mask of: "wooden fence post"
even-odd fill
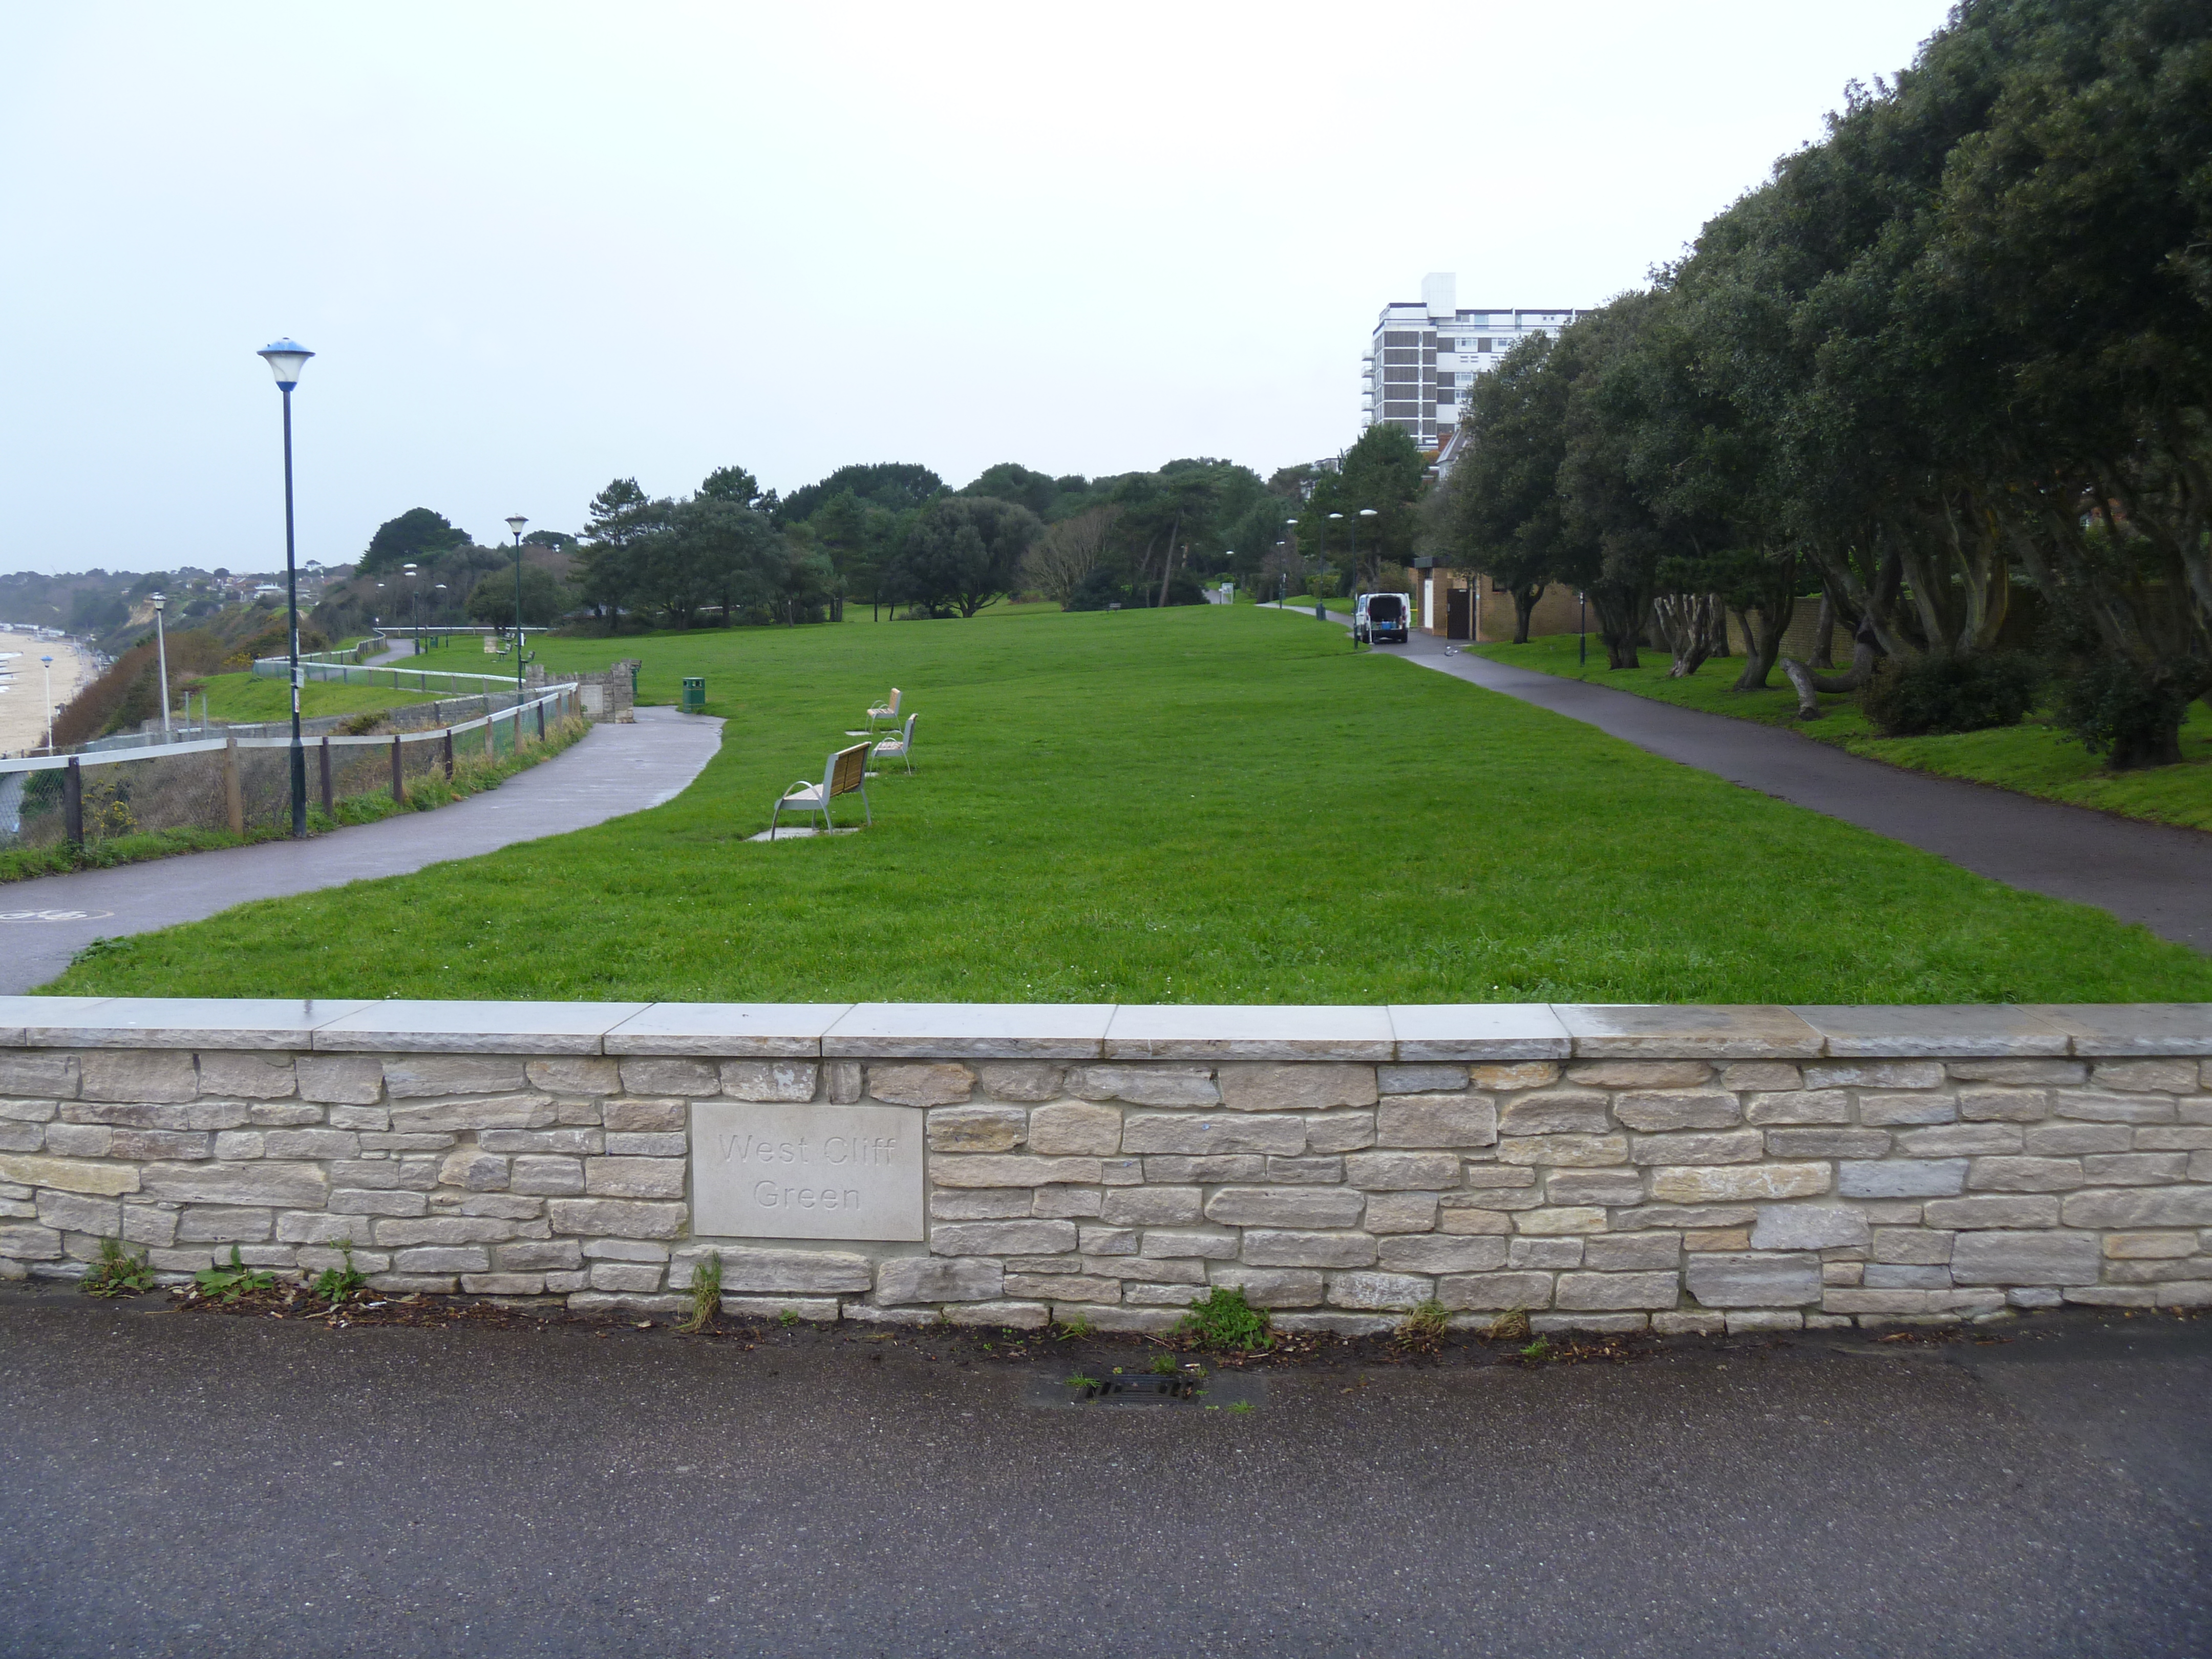
[[[404,804],[404,765],[401,738],[396,733],[392,739],[391,753],[391,786],[392,798],[396,804]]]
[[[453,732],[448,727],[443,737],[441,745],[441,757],[444,776],[450,783],[454,775],[454,753]]]
[[[228,829],[233,834],[243,836],[245,829],[240,754],[235,732],[227,733],[223,760],[223,776]]]
[[[322,809],[326,817],[335,818],[332,760],[330,738],[325,735],[319,744],[319,780]]]
[[[64,773],[64,794],[65,839],[72,844],[81,846],[84,839],[82,803],[82,786],[81,765],[77,757],[70,757]]]
[[[541,699],[537,705],[537,734],[538,741],[542,743],[546,740],[546,725],[544,703]]]

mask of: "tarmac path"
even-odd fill
[[[1651,1343],[1628,1363],[1512,1364],[1491,1349],[1408,1364],[1348,1357],[1215,1381],[1255,1398],[1251,1410],[1066,1405],[1065,1377],[1145,1369],[1154,1349],[1098,1339],[1038,1342],[1013,1361],[1000,1334],[753,1325],[708,1340],[622,1322],[531,1328],[380,1328],[166,1311],[166,1296],[105,1304],[63,1289],[0,1288],[0,1651],[51,1659],[110,1655],[956,1656],[1429,1656],[2123,1659],[2212,1653],[2212,1321],[2053,1314],[1898,1346],[1859,1330]]]
[[[694,780],[719,748],[722,721],[661,708],[641,708],[634,725],[600,724],[566,751],[511,778],[499,787],[428,813],[407,813],[295,842],[281,841],[7,884],[0,897],[0,994],[22,994],[55,977],[88,942],[201,920],[249,899],[280,896],[398,874],[589,826],[670,800]]]
[[[1419,634],[1404,647],[1376,647],[1378,654],[1395,655],[1589,724],[1656,754],[1927,851],[2008,885],[2094,906],[2203,952],[2212,953],[2212,835],[2132,820],[1978,784],[1894,768],[1779,728],[1681,708],[1603,686],[1513,667],[1455,649],[1448,656],[1443,641]]]

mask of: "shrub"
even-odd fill
[[[1273,1346],[1267,1312],[1249,1306],[1243,1287],[1215,1285],[1204,1298],[1192,1304],[1176,1328],[1209,1349],[1243,1352],[1263,1350]]]
[[[1070,593],[1063,607],[1068,611],[1103,611],[1114,604],[1126,602],[1126,593],[1121,583],[1110,571],[1095,568]]]
[[[2037,659],[2019,652],[1993,652],[1966,655],[1931,652],[1914,659],[1889,659],[1879,666],[1864,696],[1865,712],[1885,736],[1896,737],[1961,732],[2017,724],[2033,708],[2045,675]]]
[[[2093,754],[2107,755],[2113,771],[2179,763],[2179,729],[2191,702],[2212,684],[2212,665],[2193,657],[2146,666],[2122,655],[2100,654],[2089,659],[2066,679],[2058,712],[2061,723]]]

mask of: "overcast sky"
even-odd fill
[[[508,513],[574,532],[592,493],[617,475],[672,494],[734,462],[786,492],[853,461],[922,461],[957,485],[996,460],[1095,475],[1203,453],[1273,469],[1338,451],[1358,435],[1359,360],[1379,307],[1450,270],[1463,307],[1589,306],[1639,283],[1785,151],[1815,138],[1848,81],[1893,73],[1944,18],[1939,0],[1552,0],[1552,4],[1023,6],[406,4],[11,6],[0,32],[0,568],[276,568],[283,560],[278,395],[254,349],[288,332],[318,352],[295,395],[301,558],[350,559],[382,520],[425,504],[489,542]]]

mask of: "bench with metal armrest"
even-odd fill
[[[824,833],[835,828],[830,803],[839,795],[857,793],[862,800],[866,823],[873,822],[865,788],[866,764],[871,746],[864,742],[829,755],[820,783],[798,781],[776,801],[768,839],[775,838],[781,811],[787,809],[809,815],[820,814]]]
[[[908,715],[902,730],[876,742],[872,751],[872,760],[878,764],[886,758],[902,760],[908,775],[913,774],[912,746],[918,713]]]

